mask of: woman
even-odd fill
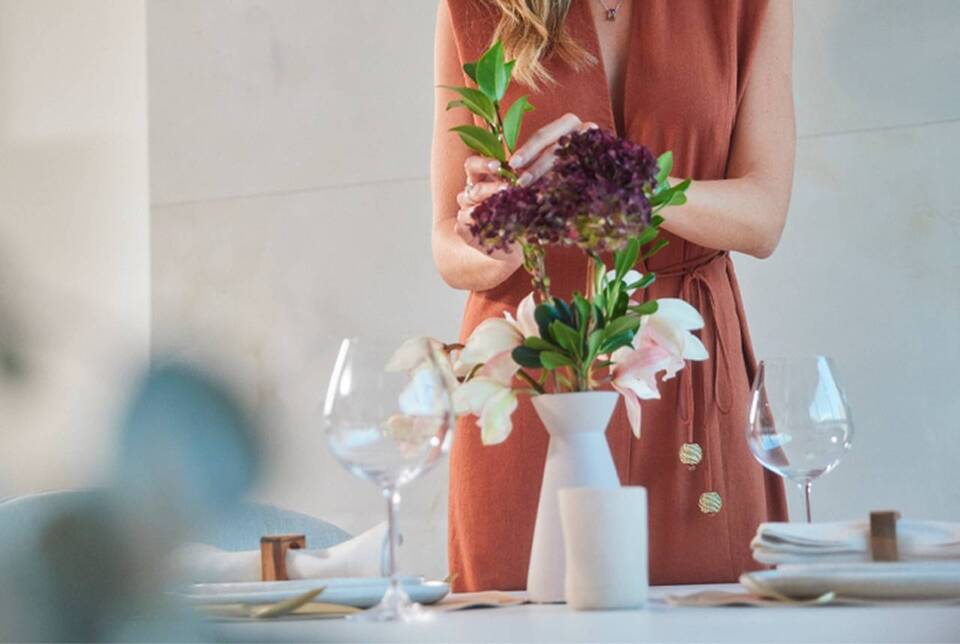
[[[518,150],[509,161],[526,183],[550,168],[552,147],[563,134],[595,125],[650,147],[655,154],[673,150],[675,176],[694,178],[686,206],[669,210],[663,229],[670,244],[647,264],[658,276],[647,297],[681,297],[699,309],[706,322],[700,336],[710,353],[709,361],[688,365],[678,378],[662,383],[660,400],[644,401],[642,438],[634,439],[621,404],[606,433],[622,483],[646,486],[649,495],[650,573],[653,584],[728,582],[758,565],[750,558],[749,542],[759,522],[786,518],[782,484],[752,460],[744,436],[749,390],[755,363],[729,250],[763,258],[773,253],[784,225],[792,180],[795,139],[791,76],[792,20],[790,1],[622,0],[496,0],[444,0],[439,6],[436,39],[436,114],[432,162],[435,263],[449,286],[470,291],[462,331],[463,340],[481,320],[513,310],[531,288],[516,250],[490,257],[476,249],[467,229],[472,208],[503,186],[492,172],[491,160],[474,156],[448,128],[469,122],[465,110],[444,110],[453,93],[438,86],[466,84],[462,63],[475,60],[497,38],[518,63],[505,104],[526,93],[536,108],[525,120]],[[458,574],[456,590],[523,589],[548,437],[527,401],[514,414],[514,432],[502,445],[483,447],[473,419],[462,419],[451,457],[449,516],[449,568]],[[546,260],[555,293],[566,298],[583,284],[587,262],[577,250],[551,249]],[[678,451],[684,442],[702,445],[704,459],[695,469],[679,463]],[[702,512],[697,501],[704,492],[717,492],[724,505],[716,514]]]

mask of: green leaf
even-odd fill
[[[656,193],[650,200],[651,206],[672,205],[676,205],[687,202],[684,193],[691,184],[691,180],[687,179],[676,185]]]
[[[615,264],[617,279],[622,279],[626,274],[630,270],[634,267],[639,257],[641,242],[637,239],[630,239],[624,248],[619,251],[615,254]]]
[[[651,218],[650,227],[654,228],[658,228],[664,222],[664,218],[659,215],[655,215]]]
[[[658,228],[650,226],[642,231],[640,235],[636,238],[638,242],[639,246],[643,246],[651,242],[656,238],[659,233]]]
[[[491,125],[495,125],[497,120],[496,109],[492,101],[482,92],[476,89],[466,87],[448,86],[440,86],[458,93],[462,98],[461,104],[466,107],[473,113],[479,116]],[[451,107],[457,101],[451,101],[447,106],[448,111]]]
[[[652,256],[658,252],[670,242],[666,239],[660,239],[647,251],[643,254],[643,259],[646,259]]]
[[[555,308],[548,304],[544,303],[537,306],[534,313],[535,321],[537,322],[541,337],[549,341],[553,339],[550,329],[550,324],[559,317]]]
[[[487,50],[477,63],[476,71],[478,87],[491,101],[498,102],[505,92],[508,79],[502,43],[498,41]]]
[[[561,348],[573,356],[578,356],[580,352],[580,338],[578,332],[558,319],[550,324],[551,333]]]
[[[636,315],[653,315],[658,309],[658,304],[656,300],[651,300],[629,308],[631,309],[629,310]]]
[[[644,289],[648,287],[654,283],[656,279],[656,274],[651,272],[646,274],[636,283],[635,288]]]
[[[565,366],[575,366],[576,363],[569,357],[560,353],[549,351],[545,351],[540,354],[540,360],[544,368],[549,369],[556,369]]]
[[[627,346],[631,346],[633,339],[633,334],[625,333],[606,339],[599,348],[599,354],[604,355],[613,353],[618,349]]]
[[[613,308],[611,318],[617,318],[625,314],[629,304],[629,295],[624,291],[618,291],[617,298]]]
[[[475,83],[477,83],[477,77],[476,72],[477,64],[474,62],[470,62],[463,65],[463,70],[471,80]]]
[[[579,293],[574,293],[574,303],[577,313],[577,326],[584,335],[589,325],[591,310],[590,303]]]
[[[597,327],[601,329],[605,327],[606,322],[604,317],[602,305],[601,305],[595,301],[594,304],[594,313],[597,323]]]
[[[558,347],[552,343],[539,337],[533,336],[525,338],[523,346],[539,351],[559,351]]]
[[[494,134],[488,131],[478,127],[470,125],[462,125],[450,129],[458,133],[465,144],[472,149],[480,154],[500,160],[501,162],[505,162],[506,158],[500,142]]]
[[[604,330],[596,330],[591,333],[588,338],[588,357],[594,357],[598,354],[599,348],[603,340],[604,334]]]
[[[662,154],[661,154],[657,161],[659,169],[657,177],[657,186],[666,186],[665,181],[666,183],[673,166],[673,158],[672,151],[668,151]]]
[[[599,254],[595,254],[592,256],[595,267],[595,277],[594,292],[599,294],[603,289],[603,283],[606,278],[607,268]]]
[[[522,96],[515,101],[508,110],[503,120],[503,131],[506,144],[511,153],[515,148],[518,138],[524,113],[528,112],[534,109],[532,105],[528,102],[527,96]]]
[[[524,346],[520,346],[513,349],[511,356],[514,361],[523,367],[530,368],[539,368],[542,366],[540,358],[541,353],[537,351]]]
[[[567,302],[559,298],[555,297],[553,301],[557,311],[559,319],[570,327],[575,328],[576,324],[573,313],[573,311]]]
[[[628,333],[632,336],[639,327],[640,319],[632,316],[622,316],[611,321],[604,330],[605,339],[609,339],[622,334]]]

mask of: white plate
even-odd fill
[[[750,588],[750,578],[758,581],[761,587],[766,587],[792,598],[810,598],[833,592],[840,597],[871,599],[960,599],[960,562],[868,562],[844,564],[799,564],[783,565],[775,570],[762,571],[745,574],[740,580],[743,585]]]
[[[315,588],[324,587],[324,591],[318,596],[316,601],[348,605],[364,609],[378,603],[387,588],[388,580],[384,578],[330,578],[318,579],[265,582],[216,583],[189,585],[171,594],[194,604],[261,604],[272,603],[295,597]],[[426,581],[421,577],[400,577],[401,584],[413,601],[425,604],[437,602],[449,593],[449,584],[439,581]]]

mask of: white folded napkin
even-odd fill
[[[869,542],[869,521],[859,521],[814,523],[762,523],[751,543],[754,559],[765,564],[815,563],[847,563],[869,561],[871,557]],[[950,522],[911,520],[898,520],[897,525],[898,554],[902,561],[942,560],[960,559],[960,523]]]
[[[290,579],[354,577],[380,577],[381,552],[387,530],[387,523],[381,523],[353,538],[327,549],[288,550],[286,561],[287,572]],[[177,581],[196,583],[214,583],[261,581],[261,555],[259,550],[230,552],[205,544],[192,543],[180,547],[173,553],[172,566]]]

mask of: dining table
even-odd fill
[[[426,621],[405,623],[368,623],[342,619],[299,619],[295,617],[211,623],[213,635],[217,640],[244,642],[447,642],[674,642],[678,643],[723,642],[749,643],[754,642],[960,642],[960,604],[918,602],[863,605],[773,606],[723,606],[709,607],[672,605],[666,598],[709,590],[743,592],[737,584],[651,587],[647,604],[639,609],[592,611],[577,611],[564,604],[532,604],[431,613]]]

